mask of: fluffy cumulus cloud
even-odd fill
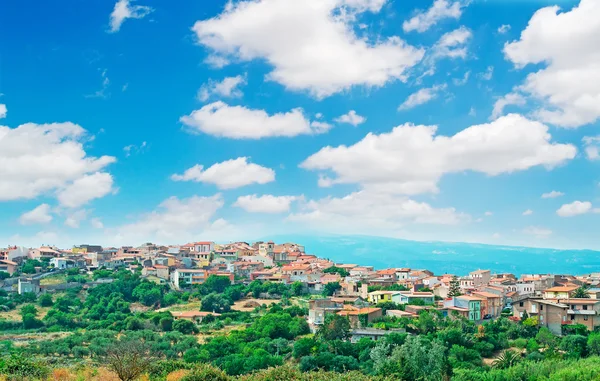
[[[115,5],[113,11],[110,16],[110,27],[109,32],[114,33],[120,30],[121,26],[125,20],[130,18],[135,19],[140,19],[150,14],[153,10],[151,7],[139,5],[133,5],[134,0],[119,0]]]
[[[86,141],[86,131],[81,127],[75,124],[68,122],[64,123],[42,124],[27,123],[13,129],[8,127],[0,126],[0,191],[0,201],[34,198],[41,195],[57,192],[60,200],[67,204],[87,201],[83,195],[73,192],[74,188],[79,188],[91,176],[96,179],[100,177],[105,178],[111,177],[108,173],[102,172],[108,165],[114,162],[115,158],[110,156],[94,157],[88,156],[82,144]],[[77,200],[69,201],[65,195],[76,195]],[[100,197],[97,190],[90,190],[96,197]]]
[[[259,196],[255,195],[239,196],[234,205],[243,209],[248,212],[255,213],[278,213],[289,212],[292,202],[302,199],[302,197],[296,196],[281,196],[265,195]]]
[[[20,216],[19,221],[22,225],[39,224],[43,224],[51,222],[53,218],[50,212],[50,206],[47,204],[42,204],[32,210],[25,213]]]
[[[113,186],[113,177],[108,173],[96,172],[96,173],[84,176],[76,180],[57,193],[57,197],[62,206],[71,208],[75,208],[83,205],[94,199],[100,198],[114,191]]]
[[[583,201],[574,201],[573,203],[567,204],[562,205],[556,212],[557,215],[561,217],[572,217],[593,212],[598,212],[598,209],[593,209],[591,202],[587,201],[581,202]]]
[[[370,39],[357,36],[354,31],[360,15],[366,12],[379,13],[386,0],[308,0],[299,1],[277,0],[247,1],[230,2],[221,14],[213,18],[196,22],[192,29],[195,33],[200,44],[209,48],[214,56],[231,60],[248,61],[256,59],[263,59],[274,68],[267,76],[268,80],[276,81],[291,90],[308,91],[315,97],[322,98],[358,85],[371,87],[382,86],[393,80],[406,80],[407,71],[422,59],[424,51],[407,44],[397,36],[386,37],[374,36]]]
[[[542,102],[543,106],[535,114],[540,120],[560,126],[573,128],[592,123],[600,118],[600,45],[597,40],[600,33],[600,2],[596,0],[581,0],[578,6],[566,12],[561,12],[558,6],[545,7],[537,11],[530,20],[527,27],[522,32],[519,40],[506,44],[504,50],[506,57],[519,68],[532,64],[545,64],[544,68],[528,75],[525,81],[520,87],[522,92]]]
[[[180,118],[181,122],[192,130],[215,136],[236,139],[257,139],[271,137],[291,137],[304,134],[312,134],[325,132],[322,123],[311,123],[305,116],[302,109],[297,108],[285,113],[280,113],[269,115],[265,110],[250,109],[243,106],[230,106],[221,101],[217,101],[194,111],[189,115]]]
[[[429,9],[420,11],[413,17],[403,23],[403,31],[408,32],[414,31],[421,32],[425,32],[441,20],[450,18],[455,19],[459,19],[462,13],[462,9],[464,6],[461,1],[439,0],[435,0]]]
[[[534,212],[530,209],[527,210],[522,213],[523,216],[528,216],[533,215]]]
[[[351,110],[346,114],[342,115],[335,119],[336,122],[341,123],[345,123],[350,124],[354,126],[358,126],[360,124],[364,123],[366,120],[366,118],[362,116],[357,114],[355,110]]]
[[[546,199],[558,198],[559,197],[564,196],[564,194],[563,192],[552,190],[554,191],[552,191],[542,194],[541,198]]]
[[[418,106],[426,103],[437,98],[440,92],[446,89],[447,85],[443,84],[444,85],[438,85],[428,88],[423,88],[412,94],[407,97],[407,98],[398,108],[399,111],[411,109]]]
[[[390,132],[378,135],[371,133],[357,143],[351,146],[325,147],[305,160],[300,166],[306,169],[322,171],[319,183],[322,187],[334,184],[359,184],[365,188],[377,189],[383,191],[410,194],[438,191],[437,183],[444,174],[471,171],[479,172],[491,176],[524,170],[537,166],[554,167],[574,158],[578,150],[573,145],[553,143],[547,126],[519,115],[511,114],[488,124],[472,126],[452,136],[436,135],[436,126],[428,126],[407,124],[396,127]]]
[[[239,98],[243,96],[243,92],[238,88],[246,83],[246,76],[239,75],[232,77],[227,77],[220,81],[209,80],[209,82],[203,85],[198,92],[197,96],[200,101],[205,102],[212,96],[235,98]]]
[[[196,165],[190,168],[180,175],[176,174],[172,175],[172,180],[177,181],[190,181],[207,183],[216,185],[219,189],[233,189],[252,184],[265,184],[275,180],[275,173],[272,169],[248,162],[248,157],[240,157],[240,158],[229,160],[219,163],[217,163],[206,169],[201,165]]]
[[[166,242],[173,243],[186,241],[193,237],[199,236],[203,232],[210,229],[223,227],[225,222],[219,219],[213,220],[214,215],[225,204],[220,193],[210,197],[195,196],[182,199],[175,197],[171,197],[162,202],[154,211],[139,216],[137,221],[120,226],[113,231],[114,236],[110,239],[119,242]]]
[[[444,34],[434,46],[433,49],[433,54],[435,58],[441,58],[445,57],[452,58],[466,58],[468,51],[466,45],[472,38],[472,32],[467,28],[463,26],[453,31]]]
[[[600,134],[599,136],[589,137],[584,137],[583,140],[585,148],[585,152],[588,159],[593,161],[600,160]]]
[[[453,225],[469,220],[469,216],[458,212],[453,208],[438,209],[424,202],[419,202],[406,197],[377,192],[363,190],[341,197],[327,197],[322,199],[307,201],[303,211],[289,215],[288,219],[308,224],[312,227],[317,228],[323,227],[331,230],[365,234],[365,232],[381,234],[383,232],[392,234],[399,229],[409,224],[428,224]]]
[[[523,106],[526,104],[526,100],[521,94],[517,93],[509,93],[504,96],[497,99],[494,105],[492,113],[490,119],[495,119],[504,114],[504,109],[508,106],[514,105],[519,106]]]

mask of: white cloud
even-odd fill
[[[103,156],[99,158],[87,156],[83,144],[86,140],[86,132],[82,127],[69,122],[64,123],[42,124],[27,123],[13,129],[0,125],[0,200],[29,199],[56,191],[61,192],[73,186],[74,182],[84,178],[89,174],[103,170],[106,166],[114,162],[116,158],[109,156]]]
[[[468,81],[471,73],[470,69],[469,71],[466,71],[463,77],[464,78],[458,79],[460,78],[455,78],[453,79],[453,83],[457,86],[461,86],[465,85]]]
[[[103,229],[104,227],[104,225],[102,221],[98,218],[92,218],[90,221],[91,226],[96,229]]]
[[[472,33],[468,28],[461,26],[460,28],[444,34],[432,48],[434,59],[446,58],[466,58],[468,52],[466,45],[472,37]]]
[[[246,76],[239,75],[234,77],[226,77],[220,82],[211,80],[206,84],[203,85],[198,92],[197,96],[200,101],[205,102],[213,95],[221,97],[235,98],[239,98],[243,96],[243,92],[238,87],[246,84]]]
[[[398,110],[407,110],[426,103],[438,97],[439,92],[445,90],[448,85],[444,84],[442,85],[438,85],[428,88],[423,88],[412,94],[408,96],[406,100],[398,107]]]
[[[526,102],[525,98],[521,95],[517,93],[509,93],[504,96],[497,99],[494,106],[490,119],[495,119],[502,115],[503,115],[505,107],[512,105],[521,106],[525,106]]]
[[[441,20],[448,18],[459,19],[462,13],[463,4],[459,1],[439,0],[435,0],[432,6],[426,11],[420,11],[413,17],[403,23],[403,30],[406,32],[415,31],[420,32],[424,32]]]
[[[86,98],[101,98],[105,99],[111,95],[107,93],[108,88],[110,84],[110,80],[107,75],[107,70],[105,69],[98,69],[101,73],[102,82],[100,90],[95,91],[94,93],[88,94],[85,95]]]
[[[124,147],[123,150],[125,153],[125,157],[129,157],[133,154],[143,153],[147,146],[147,142],[143,141],[139,146],[132,144]]]
[[[483,214],[488,217],[493,216],[493,212],[489,211],[487,211]]]
[[[523,216],[529,216],[533,214],[534,212],[530,209],[527,210],[522,213]]]
[[[530,20],[528,26],[522,32],[519,40],[506,44],[504,48],[505,55],[518,69],[531,64],[545,64],[546,67],[528,75],[524,83],[520,86],[520,90],[545,103],[535,114],[540,120],[563,127],[574,128],[597,121],[600,117],[600,45],[597,40],[600,33],[600,3],[596,0],[581,0],[579,4],[570,11],[559,13],[560,8],[556,6],[545,7],[537,11]]]
[[[0,119],[5,118],[7,114],[7,108],[5,104],[0,104]]]
[[[488,66],[485,72],[480,73],[476,76],[480,79],[486,81],[490,81],[493,77],[494,70],[494,66]]]
[[[585,147],[585,152],[588,159],[593,161],[600,160],[600,135],[593,137],[584,137],[583,140]]]
[[[328,197],[318,200],[312,200],[306,203],[304,210],[290,215],[288,220],[306,223],[312,228],[323,228],[329,231],[338,231],[346,233],[361,233],[392,234],[404,226],[411,224],[422,224],[455,225],[470,220],[469,216],[458,212],[453,208],[438,209],[424,202],[419,202],[406,197],[377,192],[363,190],[341,197]]]
[[[468,115],[473,117],[477,115],[477,112],[475,108],[473,107],[471,107],[469,111]]]
[[[180,121],[193,130],[215,136],[237,139],[258,139],[268,137],[291,137],[303,134],[313,134],[322,132],[321,127],[314,128],[304,114],[302,109],[296,108],[286,113],[279,113],[270,115],[264,110],[251,109],[241,106],[231,106],[219,101],[206,105],[198,110],[193,111],[190,115],[181,117]]]
[[[64,222],[66,226],[68,226],[72,228],[79,228],[82,221],[86,219],[88,215],[88,211],[84,209],[79,209],[81,210],[76,210],[69,213],[66,218]]]
[[[562,205],[555,213],[561,217],[571,217],[592,212],[592,203],[587,201],[583,202],[579,201],[574,201],[573,203],[567,204]]]
[[[187,241],[192,237],[199,236],[203,231],[216,227],[224,227],[224,220],[211,221],[215,214],[224,204],[223,199],[220,193],[210,197],[193,196],[189,198],[182,199],[171,197],[162,202],[156,210],[140,216],[138,221],[115,228],[113,240],[120,242],[162,242],[175,243]]]
[[[115,5],[113,11],[110,16],[110,27],[109,32],[114,33],[118,31],[125,20],[130,18],[135,19],[140,19],[146,16],[152,12],[153,8],[147,6],[137,5],[130,5],[134,0],[119,0]]]
[[[113,188],[113,178],[109,173],[97,172],[90,175],[86,175],[76,180],[62,189],[57,194],[57,198],[61,205],[71,208],[75,208],[83,205],[94,199],[100,198],[115,191]]]
[[[357,114],[355,110],[351,110],[346,114],[342,115],[335,119],[336,122],[341,123],[345,123],[350,124],[354,126],[358,126],[360,124],[364,123],[366,120],[366,118]]]
[[[53,218],[50,214],[50,206],[47,204],[42,204],[30,211],[25,213],[20,216],[19,221],[22,225],[39,224],[43,224],[51,222]]]
[[[300,1],[278,0],[230,1],[221,14],[213,18],[196,22],[192,29],[196,33],[199,43],[209,48],[219,57],[243,61],[263,59],[274,68],[266,78],[279,83],[291,90],[307,90],[315,97],[322,98],[349,89],[354,86],[380,87],[393,80],[406,80],[407,71],[422,59],[424,52],[407,44],[397,36],[388,37],[376,36],[370,39],[357,36],[354,32],[358,16],[365,12],[378,13],[386,0],[306,0]]]
[[[210,66],[215,69],[220,69],[230,64],[230,62],[227,58],[217,55],[212,54],[207,57],[204,61],[204,63]]]
[[[241,208],[248,212],[255,213],[278,213],[289,212],[292,202],[300,199],[303,197],[295,196],[281,196],[265,195],[259,196],[255,195],[240,196],[233,205]]]
[[[318,121],[311,121],[310,126],[316,134],[324,133],[328,131],[333,127],[330,123]]]
[[[510,114],[488,124],[472,126],[452,136],[435,135],[437,127],[407,124],[395,127],[391,132],[379,134],[370,133],[362,140],[351,146],[325,147],[305,160],[300,166],[306,169],[324,171],[334,174],[333,178],[321,173],[320,185],[345,184],[359,184],[366,188],[372,188],[406,194],[416,194],[426,192],[438,192],[437,183],[444,174],[474,171],[492,176],[524,170],[537,166],[554,167],[574,158],[578,150],[573,145],[553,143],[547,127],[539,122],[531,121],[520,115]]]
[[[253,184],[265,184],[275,180],[275,172],[271,169],[252,163],[248,163],[248,157],[240,157],[240,158],[229,160],[215,164],[205,170],[202,165],[196,165],[185,171],[182,175],[174,174],[171,178],[175,181],[190,181],[208,183],[216,185],[219,189],[231,189]]]
[[[511,29],[511,25],[505,24],[503,25],[501,25],[497,30],[498,33],[503,34],[507,33]]]
[[[563,192],[555,191],[553,189],[553,191],[546,193],[542,194],[541,198],[545,199],[556,198],[563,196],[564,196],[564,194]]]
[[[523,233],[529,235],[535,236],[537,238],[546,238],[552,235],[553,231],[542,227],[530,226],[523,229]]]

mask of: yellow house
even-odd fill
[[[87,247],[73,247],[71,251],[73,255],[74,254],[86,254],[87,252]]]
[[[392,296],[398,293],[398,291],[375,291],[368,294],[368,298],[369,302],[373,304],[377,304],[383,302],[391,302],[392,300]]]
[[[544,299],[568,299],[572,297],[572,295],[578,287],[576,286],[558,286],[554,287],[544,290]]]

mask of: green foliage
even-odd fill
[[[590,298],[589,294],[588,293],[588,288],[584,286],[582,286],[578,288],[573,292],[573,298]]]
[[[323,270],[324,273],[331,274],[338,274],[342,277],[346,277],[349,276],[349,272],[346,270],[345,269],[334,266],[333,266]]]
[[[460,287],[460,283],[457,277],[453,276],[452,280],[450,281],[449,286],[448,297],[453,297],[462,295],[462,293]]]
[[[318,331],[317,336],[327,341],[340,340],[344,340],[350,337],[350,330],[351,328],[350,323],[347,317],[334,314],[330,314],[326,316],[324,323],[320,326]]]
[[[229,311],[232,301],[222,294],[217,294],[216,292],[212,292],[202,298],[201,305],[201,311],[216,312],[220,313]]]
[[[507,369],[517,364],[520,360],[520,356],[516,352],[509,350],[505,350],[496,358],[492,364],[494,368],[499,369]]]
[[[31,379],[44,379],[50,373],[50,369],[45,364],[30,358],[16,354],[10,355],[10,357],[0,360],[0,373],[9,376],[10,379],[24,380]]]
[[[199,331],[196,325],[196,324],[191,321],[183,319],[181,319],[174,321],[172,325],[172,329],[176,331],[180,332],[183,334],[197,334]]]
[[[588,337],[587,346],[588,352],[591,356],[592,355],[600,356],[600,332],[592,332]]]
[[[570,335],[562,338],[559,348],[567,353],[564,355],[571,358],[579,358],[583,357],[587,355],[587,337],[580,335]]]
[[[51,294],[47,293],[42,293],[38,299],[38,304],[42,307],[51,307],[53,304],[53,300]]]
[[[10,274],[9,273],[4,271],[0,271],[0,280],[2,280],[6,279],[10,277]]]
[[[199,364],[190,371],[190,373],[181,378],[180,381],[203,381],[207,380],[222,381],[229,381],[230,377],[221,370],[216,367],[206,364]]]
[[[25,274],[34,274],[36,271],[35,267],[44,267],[42,263],[38,260],[31,259],[27,259],[23,264],[21,267],[21,272]]]
[[[341,289],[341,286],[339,282],[331,282],[326,284],[323,288],[322,295],[328,297],[328,296],[332,296],[336,293],[335,292]]]

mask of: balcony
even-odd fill
[[[567,309],[567,314],[574,315],[588,315],[588,316],[592,315],[596,315],[596,311],[595,310],[591,310],[573,309],[569,309],[568,311]]]

